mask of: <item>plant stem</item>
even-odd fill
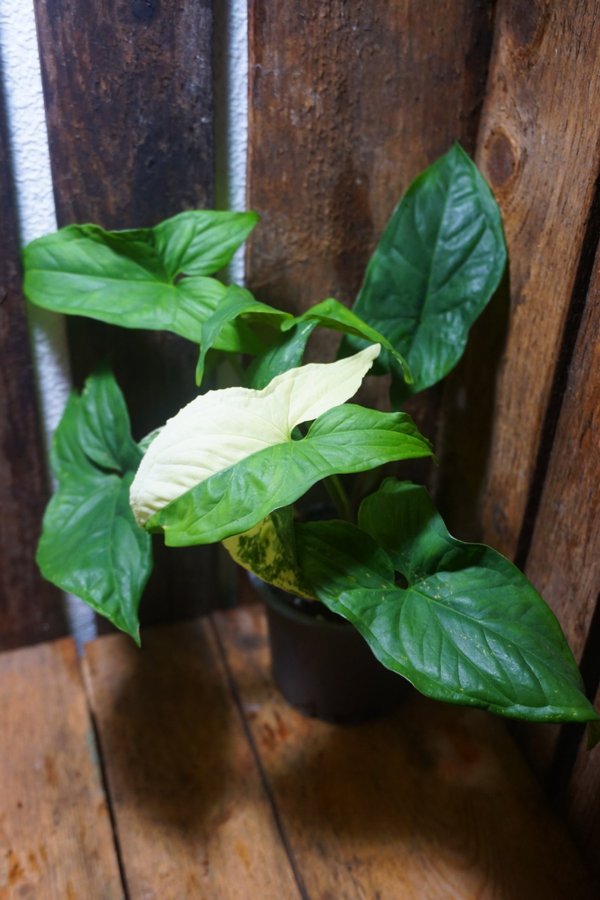
[[[340,517],[345,520],[351,522],[353,521],[352,507],[348,496],[338,475],[331,475],[324,479],[324,483],[331,500],[332,500]]]

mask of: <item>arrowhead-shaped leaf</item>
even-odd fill
[[[95,610],[139,641],[139,626],[137,612],[141,595],[152,568],[150,536],[137,526],[129,505],[129,488],[142,455],[130,435],[128,415],[122,396],[110,374],[104,371],[88,379],[81,396],[71,395],[55,436],[52,449],[52,467],[59,486],[47,508],[36,559],[44,576],[62,589],[80,596]]]
[[[474,164],[456,144],[413,182],[395,210],[371,259],[354,310],[364,320],[387,337],[407,361],[413,377],[411,386],[397,385],[397,394],[415,393],[437,382],[454,367],[462,355],[470,327],[483,310],[498,285],[506,264],[506,251],[499,209],[488,186]],[[389,369],[394,373],[395,363],[388,358]],[[361,345],[352,339],[348,342],[354,348]],[[380,364],[387,361],[383,355]]]
[[[257,214],[202,211],[193,211],[180,214],[152,228],[111,232],[94,225],[72,225],[30,243],[23,251],[25,273],[24,288],[26,295],[34,304],[61,313],[87,316],[124,327],[169,331],[200,344],[203,322],[215,311],[227,289],[214,278],[207,277],[225,266],[256,224]],[[246,352],[249,336],[233,326],[224,327],[215,346],[219,349]]]
[[[238,387],[208,392],[196,398],[167,422],[150,446],[141,464],[131,491],[131,503],[140,524],[144,524],[153,513],[209,477],[272,445],[291,442],[298,425],[315,419],[323,413],[349,399],[358,389],[380,350],[379,345],[374,345],[353,356],[331,364],[310,364],[287,371],[274,379],[261,391]]]
[[[578,670],[555,617],[522,573],[498,553],[481,545],[464,544],[450,536],[423,488],[390,480],[362,504],[359,528],[342,522],[296,525],[298,556],[303,573],[321,601],[356,625],[381,663],[407,678],[423,693],[441,701],[484,707],[507,716],[542,721],[587,721],[599,718],[584,695]],[[395,570],[400,571],[407,581],[407,587],[396,586]]]
[[[173,546],[211,542],[244,532],[253,527],[275,509],[291,504],[317,482],[329,475],[364,471],[388,462],[431,455],[430,445],[419,433],[409,416],[401,413],[384,413],[350,404],[332,408],[316,419],[305,437],[295,440],[287,440],[259,451],[210,477],[158,512],[148,523],[148,527],[159,527],[164,530],[166,543]]]

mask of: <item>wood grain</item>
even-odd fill
[[[58,218],[60,224],[93,220],[107,228],[148,226],[183,209],[202,207],[212,203],[213,187],[212,5],[209,1],[178,0],[168,6],[153,0],[113,0],[91,5],[80,0],[66,5],[55,0],[35,0],[41,53]]]
[[[19,233],[13,191],[3,100],[0,96],[0,360],[0,506],[0,650],[65,634],[66,627],[60,594],[41,578],[34,560],[42,515],[48,492],[24,299],[20,291]]]
[[[569,825],[590,868],[600,882],[600,805],[598,801],[600,796],[600,745],[590,752],[582,747],[576,762],[568,788],[565,811]],[[595,702],[596,708],[600,708],[600,689],[596,691]]]
[[[73,643],[65,639],[54,643],[13,651],[0,655],[0,866],[0,899],[5,900],[27,897],[49,900],[74,900],[81,897],[124,898],[95,749],[94,736]]]
[[[538,456],[549,408],[557,398],[551,394],[557,367],[565,363],[560,357],[565,323],[582,298],[573,294],[580,286],[577,279],[600,160],[600,72],[597,63],[600,46],[600,8],[591,0],[568,0],[562,4],[525,0],[498,0],[494,46],[478,144],[478,162],[492,186],[502,209],[510,256],[511,309],[508,333],[495,388],[494,420],[481,515],[483,538],[511,557],[529,538],[528,504],[546,461]],[[459,483],[468,480],[471,461],[467,454],[455,459],[454,476]],[[463,387],[463,399],[476,392],[481,368],[472,367],[474,382]],[[478,423],[471,422],[471,442],[479,441]]]
[[[469,0],[404,0],[391,4],[348,3],[338,0],[325,4],[272,3],[255,0],[249,6],[250,95],[248,192],[250,205],[263,217],[249,244],[247,281],[259,298],[297,312],[330,295],[350,304],[357,293],[367,261],[399,197],[416,175],[458,139],[473,152],[491,41],[491,4]],[[433,392],[411,404],[409,409],[427,435],[434,437],[438,395]],[[314,337],[313,354],[321,359],[333,358],[335,342],[329,332]],[[381,384],[369,398],[378,405],[386,405]]]
[[[269,900],[299,896],[256,765],[226,683],[223,666],[209,626],[200,622],[147,630],[142,651],[122,635],[103,637],[86,648],[88,679],[131,899],[172,898],[243,900],[253,897]]]
[[[595,895],[590,880],[557,820],[551,815],[501,722],[481,712],[436,704],[414,693],[397,712],[382,720],[358,726],[335,726],[302,717],[280,700],[269,679],[264,617],[260,609],[247,607],[232,614],[218,613],[215,618],[235,684],[308,896],[341,900],[359,897],[441,900],[479,898],[583,898]]]
[[[111,0],[91,5],[83,0],[67,4],[51,0],[35,0],[53,175],[59,225],[90,220],[113,229],[149,226],[184,209],[213,205],[213,164],[212,3],[208,0],[180,0],[166,5],[154,0]],[[123,331],[96,322],[68,319],[70,349],[75,379],[78,385],[100,359],[109,358],[131,409],[134,432],[138,439],[159,425],[195,395],[194,374],[197,351],[192,344],[169,334]],[[212,584],[213,552],[186,549],[167,554],[157,547],[158,562],[141,610],[145,622],[200,613],[202,592],[197,585]]]
[[[600,588],[600,255],[597,260],[574,352],[549,463],[527,563],[527,573],[557,614],[576,658],[582,658]]]

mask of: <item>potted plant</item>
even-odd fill
[[[150,229],[108,232],[95,225],[73,225],[31,243],[24,251],[25,292],[31,302],[62,313],[82,315],[129,328],[166,329],[200,345],[195,380],[201,386],[208,360],[235,359],[241,386],[205,391],[139,443],[131,437],[125,402],[108,368],[92,374],[80,395],[71,395],[52,445],[52,467],[59,486],[46,511],[37,559],[45,578],[80,597],[139,642],[138,604],[151,568],[151,533],[161,534],[169,547],[222,542],[234,559],[265,582],[349,621],[382,665],[437,700],[482,707],[504,716],[541,721],[595,722],[599,717],[584,695],[577,667],[554,615],[521,572],[492,548],[453,539],[424,487],[393,477],[379,478],[385,464],[432,455],[432,446],[399,407],[408,397],[440,380],[461,359],[470,327],[498,287],[507,257],[498,208],[483,178],[458,145],[417,178],[398,205],[370,261],[353,310],[327,298],[297,317],[256,300],[247,290],[215,279],[258,221],[254,213],[185,212]],[[343,334],[340,356],[335,362],[302,364],[307,342],[316,327]],[[391,411],[385,412],[350,402],[368,373],[390,376]],[[337,511],[323,521],[296,515],[296,505],[319,483],[326,486]],[[362,480],[348,499],[347,476]]]

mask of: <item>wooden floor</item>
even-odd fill
[[[290,898],[384,900],[455,900],[585,898],[596,896],[570,842],[545,805],[501,722],[477,711],[446,707],[412,696],[400,710],[377,722],[358,726],[334,726],[301,717],[283,703],[270,683],[263,614],[256,606],[201,621],[147,630],[141,652],[124,635],[105,636],[88,645],[81,665],[70,639],[0,655],[0,898],[87,898],[286,900]]]

